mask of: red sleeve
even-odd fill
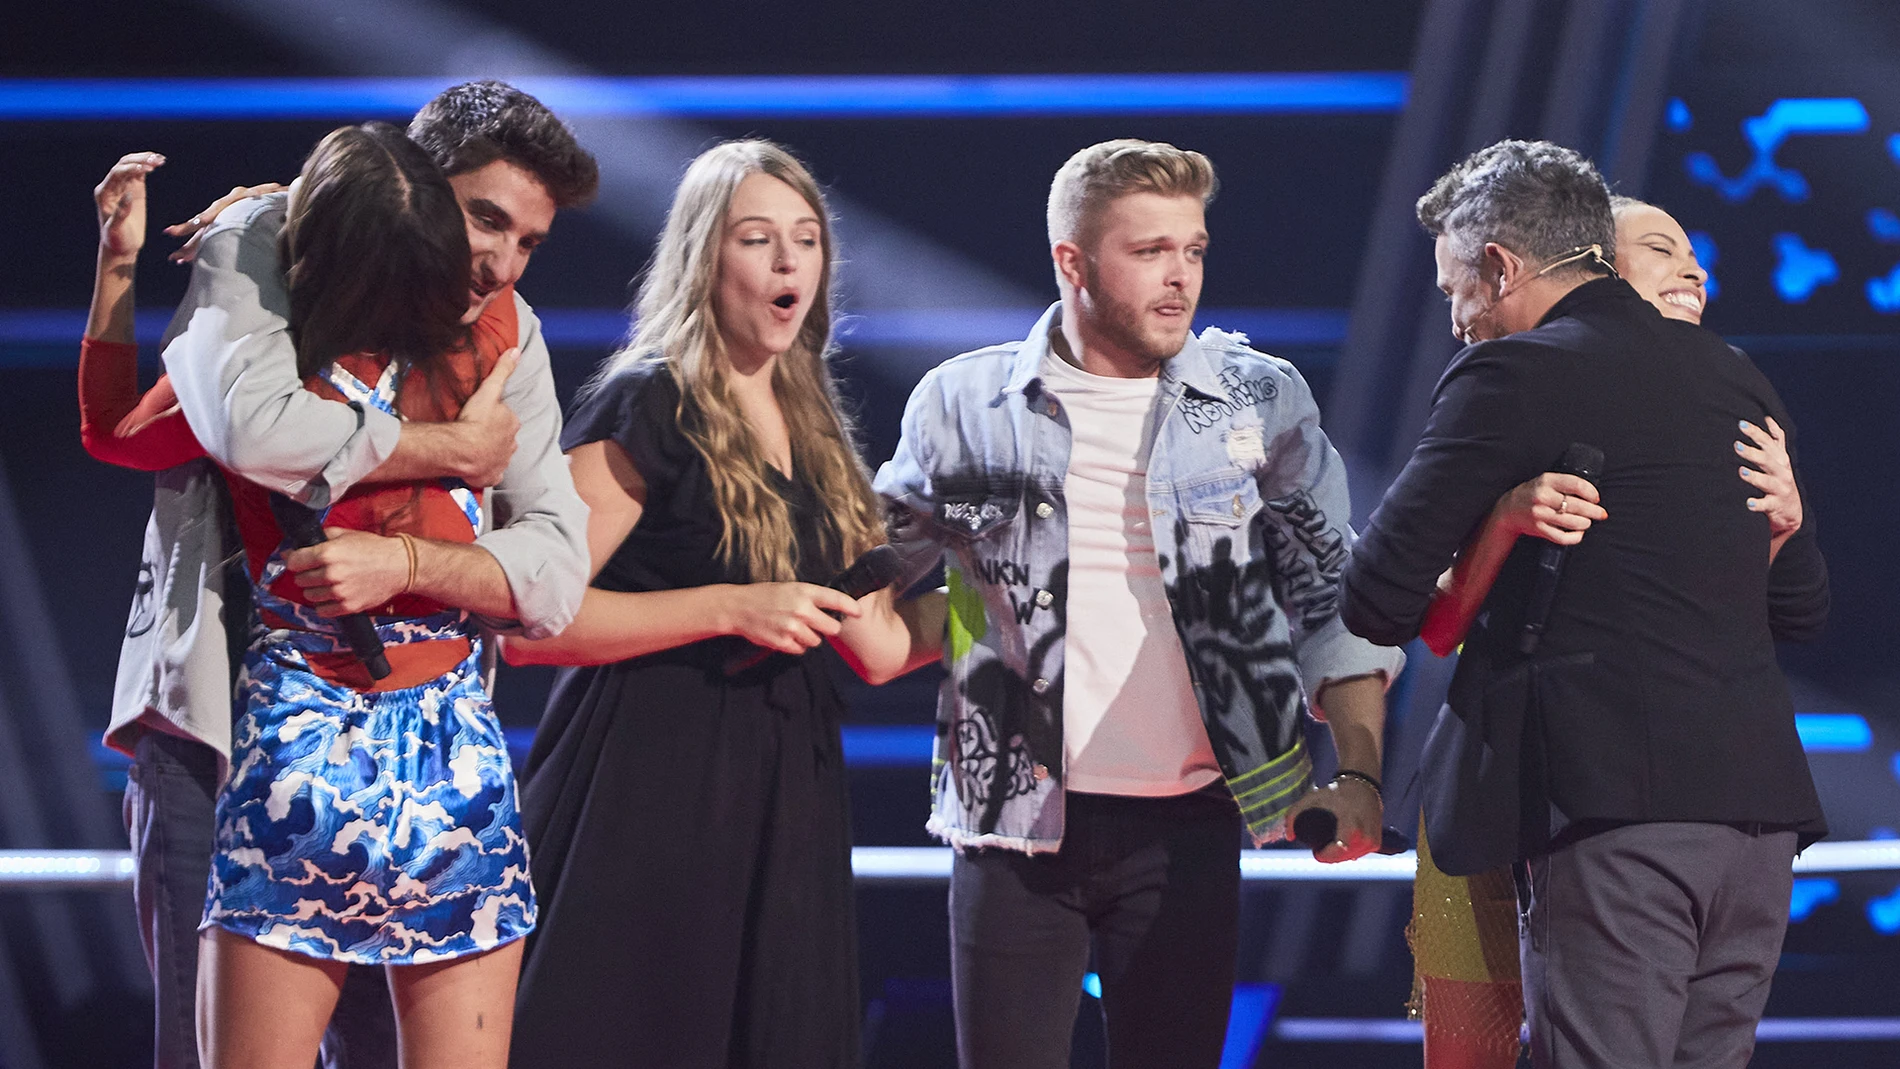
[[[140,471],[157,471],[206,455],[181,412],[167,375],[141,397],[137,389],[137,346],[87,338],[82,341],[78,376],[81,441],[88,453],[98,460]]]

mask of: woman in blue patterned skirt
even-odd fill
[[[445,480],[361,482],[323,510],[329,542],[314,550],[287,538],[267,490],[226,471],[258,612],[247,655],[230,771],[216,806],[216,843],[200,945],[198,1031],[201,1060],[209,1067],[309,1069],[349,964],[389,965],[403,1066],[499,1067],[505,1062],[521,944],[536,913],[509,760],[481,670],[481,637],[469,610],[497,614],[510,603],[498,564],[472,543],[481,523],[479,488]],[[320,395],[415,420],[444,421],[498,402],[519,333],[510,295],[471,307],[470,254],[463,216],[449,183],[425,152],[392,126],[371,124],[334,131],[315,148],[291,192],[276,247],[266,243],[278,204],[258,209],[238,255],[280,256],[287,270],[289,327],[305,387]],[[366,599],[389,669],[375,679],[343,642],[336,618],[343,604]],[[182,419],[174,409],[137,430],[151,435]]]

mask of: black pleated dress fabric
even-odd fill
[[[858,1064],[859,998],[847,797],[839,727],[842,704],[831,674],[836,655],[826,645],[801,657],[778,655],[738,677],[725,677],[723,663],[744,642],[726,637],[617,663],[560,671],[522,776],[521,806],[541,915],[523,966],[511,1056],[513,1069],[589,1066],[853,1068]],[[744,580],[716,558],[720,531],[704,461],[678,427],[678,387],[663,366],[623,371],[580,401],[563,432],[563,449],[608,439],[624,448],[649,487],[642,518],[593,583],[604,590],[646,591]],[[795,480],[779,480],[800,538],[800,580],[824,583],[839,568],[813,545],[821,506],[811,488]]]

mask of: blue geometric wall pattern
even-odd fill
[[[1678,133],[1686,132],[1693,127],[1693,117],[1691,111],[1686,102],[1679,98],[1672,98],[1668,103],[1665,120],[1666,126],[1670,131]]]
[[[1713,301],[1719,296],[1720,286],[1714,272],[1719,256],[1719,250],[1712,236],[1705,231],[1698,230],[1687,233],[1693,253],[1706,275],[1704,287],[1706,301]]]
[[[1841,898],[1838,880],[1823,878],[1804,878],[1794,880],[1791,890],[1790,921],[1798,923],[1806,919],[1817,907],[1837,901]]]
[[[1891,209],[1877,207],[1869,210],[1866,219],[1869,234],[1877,241],[1884,243],[1900,243],[1900,215],[1896,215]]]
[[[1839,277],[1839,269],[1832,255],[1824,249],[1810,249],[1797,234],[1783,232],[1774,236],[1774,245],[1777,255],[1777,265],[1774,279],[1776,288],[1784,300],[1793,303],[1804,303],[1819,286],[1834,283]]]
[[[1869,303],[1877,311],[1888,314],[1900,313],[1900,265],[1896,265],[1887,275],[1870,278],[1866,284],[1866,291]]]
[[[1866,907],[1868,918],[1875,930],[1885,935],[1900,934],[1900,888],[1896,888],[1894,892],[1887,896],[1870,899]]]
[[[1710,186],[1730,202],[1744,202],[1762,185],[1772,186],[1788,204],[1806,202],[1811,192],[1808,181],[1800,172],[1777,165],[1773,155],[1790,136],[1865,133],[1870,121],[1861,101],[1846,98],[1818,99],[1793,99],[1776,100],[1763,115],[1743,120],[1742,131],[1755,153],[1746,168],[1732,179],[1724,175],[1718,163],[1706,152],[1691,153],[1683,163],[1693,181]]]

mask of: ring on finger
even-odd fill
[[[1560,504],[1557,511],[1559,515],[1567,514],[1568,495],[1560,497]]]

